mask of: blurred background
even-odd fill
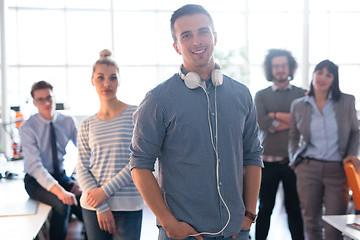
[[[221,1],[145,0],[134,0],[130,1],[110,0],[0,0],[1,4],[1,100],[3,124],[13,122],[13,113],[5,113],[12,107],[17,107],[25,120],[35,111],[30,94],[31,85],[36,81],[45,80],[53,84],[56,100],[67,112],[80,120],[85,116],[96,113],[100,102],[90,81],[93,63],[97,60],[102,49],[107,48],[113,52],[113,57],[119,65],[121,82],[118,92],[119,98],[126,103],[138,105],[148,91],[177,72],[182,59],[173,49],[170,31],[170,18],[173,11],[185,4],[192,3],[203,5],[212,15],[218,35],[218,42],[215,54],[216,60],[222,67],[224,73],[247,85],[253,95],[259,90],[269,85],[264,76],[262,64],[268,48],[283,48],[292,52],[299,65],[293,84],[308,88],[314,66],[322,60],[329,59],[338,64],[340,68],[340,86],[342,91],[356,96],[357,108],[360,109],[360,93],[359,89],[360,67],[360,31],[356,30],[360,21],[360,0],[271,0],[225,0]]]

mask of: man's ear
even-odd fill
[[[174,41],[173,46],[176,52],[180,55],[182,55],[181,51],[180,51],[176,42],[175,43]]]
[[[91,78],[91,82],[93,86],[95,86],[94,81],[92,76]]]
[[[217,42],[217,32],[214,32],[214,46],[216,46]]]

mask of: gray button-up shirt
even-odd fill
[[[159,158],[159,183],[166,202],[172,212],[178,220],[187,222],[199,232],[216,232],[222,229],[228,219],[228,213],[217,192],[216,157],[211,141],[208,113],[208,103],[205,93],[200,87],[192,90],[187,88],[179,75],[175,75],[149,92],[134,114],[135,127],[131,147],[131,168],[154,169],[155,158]],[[243,166],[250,165],[262,166],[261,154],[262,150],[258,136],[258,130],[256,112],[251,95],[245,86],[224,75],[224,81],[222,85],[217,87],[216,94],[218,122],[218,130],[217,143],[220,162],[219,173],[220,191],[231,212],[231,220],[228,226],[222,234],[226,237],[239,233],[244,215],[243,190]],[[210,109],[214,109],[215,97],[215,87],[211,85],[208,89]]]

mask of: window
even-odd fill
[[[33,109],[29,92],[33,81],[46,80],[53,83],[57,101],[63,101],[73,115],[88,115],[96,112],[100,103],[90,81],[93,63],[98,59],[100,50],[110,48],[120,68],[120,86],[118,93],[120,100],[130,104],[139,104],[147,91],[176,73],[183,59],[173,51],[170,29],[170,18],[173,11],[188,1],[146,0],[127,1],[113,0],[100,1],[94,0],[56,0],[9,0],[7,14],[7,57],[9,66],[8,75],[8,97],[9,105],[20,105],[23,109]],[[298,86],[307,87],[315,64],[324,59],[329,59],[340,65],[340,84],[343,91],[357,96],[357,108],[360,108],[360,92],[356,91],[358,85],[356,79],[360,74],[360,59],[357,54],[360,50],[360,32],[356,30],[356,23],[360,22],[360,3],[356,0],[319,0],[315,1],[303,0],[292,1],[282,0],[269,1],[265,0],[230,0],[225,3],[217,1],[192,1],[207,8],[213,17],[218,38],[215,56],[225,73],[246,84],[250,89],[252,94],[270,84],[265,79],[262,67],[263,60],[269,48],[285,48],[291,51],[300,65],[293,83]],[[304,14],[304,6],[308,5],[309,14]]]

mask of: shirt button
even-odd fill
[[[222,186],[222,182],[220,180],[219,185],[220,186]]]

